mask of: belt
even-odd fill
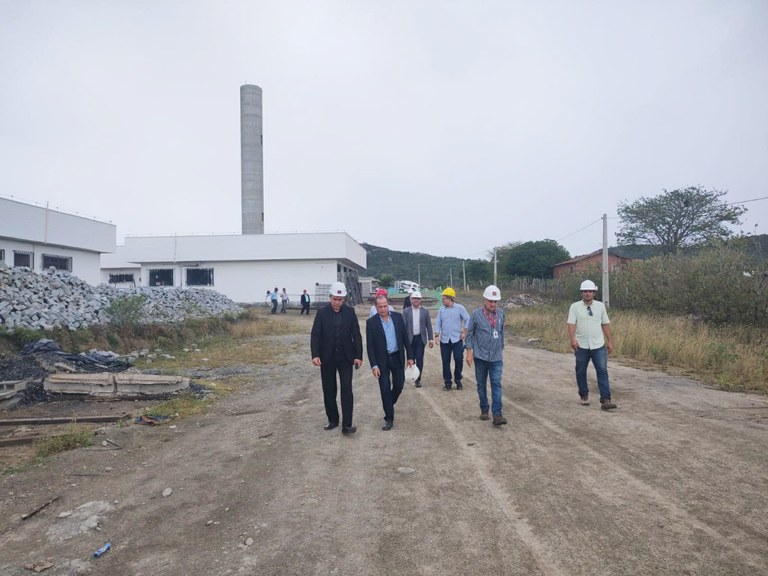
[[[395,356],[399,356],[400,354],[400,352],[398,351],[390,353],[387,354],[391,357]]]

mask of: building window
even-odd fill
[[[53,268],[57,270],[61,270],[71,272],[72,270],[72,258],[70,257],[42,254],[42,268],[44,269]]]
[[[32,252],[20,251],[14,251],[14,258],[13,267],[24,267],[33,268],[34,261]]]
[[[0,262],[5,262],[5,253],[4,249],[0,249]]]
[[[186,286],[214,286],[214,268],[186,268]]]
[[[109,284],[131,283],[135,285],[134,277],[134,273],[127,273],[121,274],[109,274]]]
[[[174,280],[173,269],[149,269],[149,286],[174,286]]]

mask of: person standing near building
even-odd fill
[[[320,368],[325,410],[328,420],[324,430],[331,430],[339,426],[339,412],[336,399],[337,393],[337,374],[338,372],[342,413],[342,434],[347,435],[357,432],[352,424],[353,416],[353,393],[352,386],[353,366],[358,369],[362,364],[363,347],[361,334],[357,317],[353,309],[345,304],[347,293],[345,285],[340,282],[334,282],[330,289],[330,305],[319,308],[316,313],[312,328],[310,341],[312,364]]]
[[[498,303],[501,298],[499,288],[490,284],[483,293],[484,302],[482,307],[473,311],[470,316],[465,343],[467,365],[471,367],[474,362],[480,409],[480,420],[489,420],[489,406],[487,394],[487,381],[490,376],[491,390],[491,409],[493,416],[493,425],[497,426],[506,425],[507,421],[502,412],[502,382],[505,315],[503,309],[498,308]]]
[[[309,317],[310,311],[310,297],[306,289],[304,289],[300,299],[301,304],[301,308],[300,315],[304,314],[305,311]]]
[[[570,346],[574,350],[576,362],[575,367],[577,386],[582,405],[589,406],[589,393],[587,381],[587,367],[591,359],[595,369],[600,397],[600,403],[603,410],[616,409],[617,405],[612,401],[607,366],[608,354],[613,350],[613,342],[608,315],[603,303],[594,299],[598,287],[590,280],[584,280],[580,287],[582,299],[572,304],[569,309],[567,323]]]
[[[282,290],[280,295],[282,307],[281,305],[281,313],[285,314],[286,313],[287,313],[286,307],[288,302],[289,302],[289,298],[285,286]]]
[[[387,431],[392,429],[394,418],[394,406],[403,390],[405,379],[404,371],[406,360],[409,367],[413,364],[411,346],[405,335],[405,328],[402,315],[397,312],[391,312],[387,296],[379,296],[375,299],[377,315],[369,318],[366,322],[366,333],[367,353],[374,377],[378,380],[384,413],[385,424],[381,429]]]
[[[454,367],[453,379],[457,390],[462,390],[463,350],[463,340],[466,335],[467,326],[469,321],[469,315],[464,306],[455,302],[456,292],[452,287],[446,287],[442,293],[442,306],[438,311],[435,324],[435,341],[440,344],[444,385],[444,390],[449,391],[452,385],[451,362],[451,355],[454,360]]]
[[[422,295],[420,291],[413,291],[410,295],[410,307],[404,309],[403,316],[405,327],[406,339],[411,342],[411,346],[413,353],[413,357],[419,370],[419,375],[415,382],[415,387],[421,387],[421,380],[423,373],[423,367],[425,347],[428,343],[429,347],[433,348],[433,333],[431,317],[429,311],[421,306],[422,300]]]
[[[271,299],[272,307],[271,314],[276,314],[278,303],[278,287],[275,287],[270,297]]]

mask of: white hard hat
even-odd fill
[[[418,367],[415,363],[405,369],[405,379],[408,381],[415,381],[419,376],[420,372]]]
[[[338,281],[331,284],[330,291],[330,296],[337,296],[346,297],[347,293],[346,286],[341,282]]]
[[[411,293],[411,297],[412,299],[414,298],[421,299],[422,297],[422,295],[420,291],[416,290]]]
[[[485,299],[493,301],[499,301],[501,298],[500,291],[498,287],[494,285],[489,285],[484,291],[483,296]]]
[[[580,287],[580,291],[597,291],[598,289],[594,282],[590,280],[586,280],[581,283]]]

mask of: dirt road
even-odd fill
[[[393,431],[380,431],[383,416],[377,386],[366,364],[355,376],[355,436],[321,429],[325,421],[318,369],[310,365],[307,335],[312,318],[290,318],[301,334],[278,337],[285,355],[272,367],[252,367],[250,380],[203,415],[178,422],[176,428],[114,427],[105,436],[123,448],[101,446],[60,454],[43,465],[0,479],[0,575],[30,574],[24,563],[54,562],[46,574],[177,575],[535,575],[768,575],[768,399],[762,396],[722,392],[660,373],[609,364],[618,411],[604,414],[597,405],[580,407],[574,381],[572,357],[524,347],[507,347],[504,374],[504,410],[510,425],[498,429],[480,419],[472,370],[466,370],[464,391],[442,391],[438,351],[428,349],[423,388],[408,387],[398,403]],[[26,521],[20,517],[56,496],[60,498]],[[108,540],[114,547],[96,560],[90,554]]]

